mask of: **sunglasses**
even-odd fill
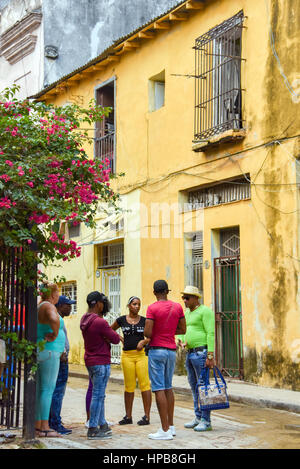
[[[189,300],[190,298],[190,296],[185,296],[187,295],[181,297],[183,298],[181,299],[185,300]]]

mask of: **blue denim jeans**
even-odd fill
[[[68,362],[62,362],[61,360],[60,364],[59,371],[54,392],[52,397],[52,401],[50,410],[49,423],[50,428],[55,428],[61,425],[61,412],[63,400],[65,393],[68,378],[69,368]]]
[[[209,422],[210,422],[210,411],[205,411],[201,412],[198,398],[198,394],[196,386],[200,377],[200,384],[203,385],[205,384],[204,377],[205,366],[207,355],[207,350],[202,351],[187,353],[186,362],[186,367],[187,371],[188,379],[192,392],[194,404],[194,410],[196,418],[199,420],[202,418]]]
[[[110,374],[110,365],[96,365],[94,366],[87,367],[89,374],[91,380],[93,385],[91,405],[90,408],[90,414],[89,427],[94,428],[98,426],[106,424],[105,415],[105,392],[107,384]]]
[[[158,349],[150,349],[148,357],[148,364],[149,376],[151,383],[151,388],[153,392],[160,390],[167,390],[172,388],[172,380],[175,368],[176,358],[176,350],[162,349],[156,348]]]

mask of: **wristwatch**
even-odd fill
[[[207,357],[209,360],[213,360],[214,358],[214,357],[213,353],[208,353]]]

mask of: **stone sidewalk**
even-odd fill
[[[298,413],[300,414],[300,392],[282,389],[277,389],[234,380],[230,379],[226,379],[228,391],[229,400],[233,402],[255,405],[259,407],[264,407]],[[174,375],[173,380],[173,390],[182,394],[190,394],[190,390],[186,376],[182,376]],[[84,378],[88,379],[88,373],[84,365],[69,364],[69,370],[70,376]],[[123,375],[119,367],[112,365],[110,381],[123,384]]]

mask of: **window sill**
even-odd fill
[[[122,264],[118,264],[102,265],[98,266],[97,269],[100,270],[100,269],[102,270],[116,268],[123,267],[124,265],[124,263],[120,263]]]
[[[203,152],[208,149],[221,144],[226,143],[234,143],[246,137],[246,131],[242,129],[236,130],[232,129],[225,132],[216,135],[212,137],[208,140],[196,142],[192,145],[192,150],[195,152]]]

